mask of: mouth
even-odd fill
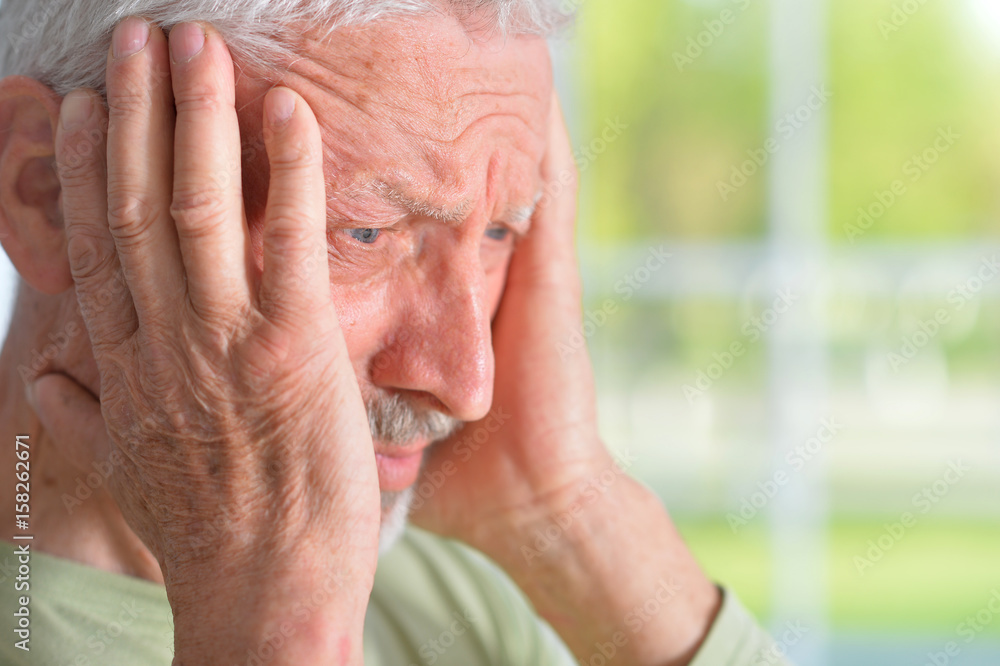
[[[380,487],[383,492],[401,492],[415,484],[420,474],[425,454],[430,442],[423,440],[411,442],[401,446],[397,445],[386,446],[380,442],[376,442],[375,451]]]

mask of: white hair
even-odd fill
[[[411,486],[400,492],[383,492],[381,500],[382,510],[379,537],[379,556],[386,555],[402,536],[408,524],[408,518],[415,494],[415,489]]]
[[[463,20],[476,15],[478,28],[490,28],[506,33],[548,35],[568,22],[581,0],[2,0],[0,7],[0,75],[22,74],[42,81],[62,95],[79,86],[103,90],[107,52],[113,27],[126,16],[142,16],[166,29],[183,21],[207,21],[219,30],[237,59],[267,65],[289,52],[291,26],[298,21],[316,22],[331,29],[368,22],[381,17],[425,14],[443,8]],[[485,20],[491,25],[478,25]]]

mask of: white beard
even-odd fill
[[[380,557],[386,554],[396,543],[405,531],[410,508],[414,495],[414,490],[412,486],[400,492],[384,493],[382,497],[382,513],[379,537],[379,553]]]

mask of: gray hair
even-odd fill
[[[238,60],[273,66],[281,56],[289,54],[291,24],[301,21],[317,22],[332,30],[340,26],[361,24],[386,16],[420,15],[443,9],[463,19],[476,15],[478,24],[485,20],[489,24],[475,26],[507,33],[548,35],[568,22],[580,0],[2,0],[0,7],[0,75],[22,74],[42,81],[62,95],[79,86],[103,90],[107,51],[113,27],[126,16],[140,15],[167,29],[183,21],[208,21],[217,28]]]

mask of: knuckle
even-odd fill
[[[230,105],[226,104],[222,94],[216,87],[209,83],[190,82],[180,87],[175,91],[175,104],[178,115],[189,113],[202,113],[217,114]]]
[[[141,86],[132,84],[116,88],[108,93],[108,113],[112,123],[122,120],[126,120],[133,116],[147,114],[151,106],[151,98],[148,84]]]
[[[192,184],[177,185],[175,188],[170,208],[170,213],[180,229],[189,234],[209,233],[228,216],[228,207],[223,194],[218,187],[210,183]]]
[[[78,280],[89,280],[109,273],[114,259],[114,253],[107,251],[102,240],[91,231],[77,228],[69,237],[67,251],[73,275]]]
[[[114,185],[109,191],[109,200],[108,217],[110,228],[116,240],[127,245],[145,238],[156,219],[151,206],[145,201],[143,197]]]
[[[269,159],[271,171],[278,176],[289,174],[295,175],[305,171],[322,167],[322,152],[307,141],[297,139],[296,141],[280,142],[269,149]]]
[[[82,165],[65,163],[61,162],[58,167],[57,171],[61,185],[64,190],[80,189],[87,189],[99,186],[101,177],[95,170],[87,168],[82,168]]]
[[[309,215],[309,211],[304,211],[291,204],[275,204],[268,211],[268,223],[266,234],[268,244],[276,250],[295,249],[311,249],[318,244],[317,232],[305,222]]]
[[[283,371],[283,367],[292,355],[295,345],[293,333],[285,328],[273,325],[268,319],[269,314],[268,309],[280,307],[277,303],[267,304],[261,299],[260,316],[266,323],[256,326],[254,332],[243,342],[241,350],[243,362],[238,366],[242,381],[256,387],[269,386]]]
[[[225,350],[227,343],[227,339],[238,318],[231,306],[224,302],[216,302],[209,300],[197,300],[189,303],[192,318],[200,327],[202,331],[198,338],[200,348],[204,350]]]
[[[230,357],[230,348],[235,332],[243,318],[242,309],[227,305],[217,308],[205,308],[191,303],[191,317],[185,317],[183,324],[183,339],[187,341],[185,347],[193,364],[206,372],[206,376],[218,376],[218,370],[215,366],[223,364],[222,360]]]
[[[227,302],[201,301],[188,301],[186,315],[181,319],[182,339],[187,341],[187,349],[197,353],[191,358],[220,360],[228,357],[235,340],[240,339],[250,317],[250,305],[239,305]]]

